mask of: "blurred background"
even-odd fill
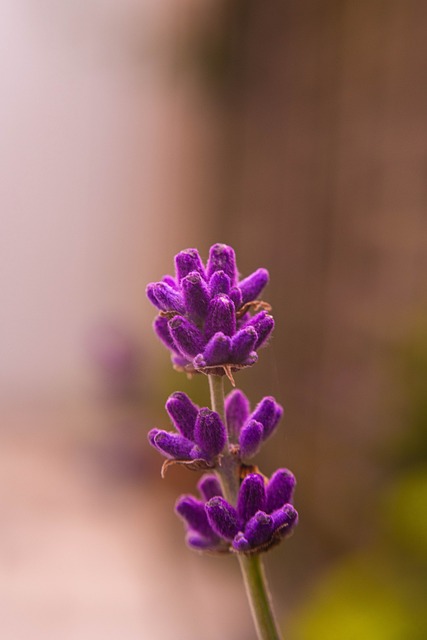
[[[178,467],[160,479],[161,458],[145,444],[151,427],[169,428],[163,402],[173,390],[185,390],[203,406],[209,402],[205,378],[190,381],[170,368],[169,356],[151,333],[154,311],[145,298],[145,284],[171,272],[175,252],[197,246],[206,259],[210,244],[224,242],[235,246],[242,275],[264,265],[272,276],[266,295],[276,319],[276,333],[257,366],[238,375],[238,384],[255,402],[271,393],[286,407],[282,428],[261,455],[261,467],[268,475],[278,466],[291,467],[299,481],[295,500],[301,519],[296,535],[265,558],[277,609],[287,640],[421,640],[427,637],[427,429],[427,182],[427,4],[413,0],[285,0],[266,3],[253,0],[88,0],[81,2],[2,0],[0,27],[1,304],[0,365],[0,635],[5,640],[220,640],[249,640],[255,638],[236,562],[200,556],[185,549],[182,523],[172,514],[176,496],[193,490],[196,476]]]

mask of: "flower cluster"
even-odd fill
[[[222,452],[227,441],[227,430],[219,414],[205,407],[199,409],[184,392],[175,392],[168,399],[165,406],[171,420],[177,431],[171,432],[159,429],[151,429],[148,435],[150,444],[168,459],[183,463],[193,461],[205,462],[204,466],[214,466],[218,455]],[[258,452],[263,442],[274,433],[284,409],[271,397],[264,397],[251,414],[249,401],[243,392],[235,388],[225,399],[225,409],[231,453],[238,454],[243,461],[250,459]]]
[[[166,410],[178,432],[169,432],[153,428],[148,435],[150,444],[169,459],[180,462],[193,461],[204,461],[206,466],[212,466],[217,456],[221,453],[227,440],[226,429],[219,415],[208,408],[198,408],[184,392],[175,392],[168,399],[166,403]]]
[[[298,515],[292,504],[295,478],[288,469],[278,469],[269,479],[248,463],[275,431],[283,413],[283,409],[272,396],[263,397],[252,411],[249,400],[241,390],[234,389],[227,395],[223,406],[217,407],[221,414],[206,407],[199,408],[184,392],[175,392],[166,401],[166,410],[176,431],[153,429],[148,434],[149,443],[166,458],[162,472],[171,464],[181,463],[191,469],[214,469],[216,473],[203,475],[198,484],[201,499],[188,495],[181,496],[176,503],[176,511],[185,521],[187,528],[187,542],[191,548],[205,551],[253,554],[268,550],[289,534],[297,523]],[[206,267],[195,248],[180,252],[175,258],[176,276],[164,276],[163,281],[147,285],[147,296],[160,312],[154,323],[155,332],[172,353],[172,360],[176,368],[210,375],[212,385],[218,384],[225,373],[234,384],[232,373],[257,361],[257,348],[265,344],[274,327],[269,305],[257,299],[268,281],[268,272],[261,268],[246,278],[239,280],[234,251],[228,245],[217,244],[211,247]]]
[[[292,473],[286,469],[278,469],[268,481],[260,473],[252,473],[246,476],[240,487],[236,508],[223,498],[221,487],[215,475],[208,474],[203,476],[198,485],[202,500],[197,499],[190,495],[181,496],[176,503],[176,511],[184,520],[188,527],[187,542],[190,546],[198,550],[242,552],[248,554],[267,550],[289,534],[297,522],[298,515],[291,503],[295,484],[295,479]]]
[[[155,333],[172,353],[172,360],[176,368],[190,372],[197,371],[219,375],[226,374],[231,376],[231,372],[254,364],[257,360],[257,349],[265,344],[274,327],[274,320],[268,312],[270,306],[257,299],[268,282],[269,276],[267,270],[260,268],[244,279],[239,280],[234,250],[225,244],[216,244],[211,247],[208,260],[205,268],[196,249],[188,249],[179,253],[175,258],[176,276],[165,276],[162,281],[148,284],[146,291],[148,299],[160,312],[154,323]],[[252,316],[250,310],[258,310]]]

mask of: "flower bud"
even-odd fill
[[[267,284],[269,280],[269,274],[267,270],[263,268],[260,268],[246,278],[240,281],[238,286],[242,294],[242,303],[244,304],[256,299]]]
[[[256,512],[265,508],[265,492],[264,479],[260,474],[252,473],[245,477],[240,487],[238,496],[237,509],[239,517],[239,521],[243,523],[247,522]]]
[[[224,448],[226,441],[226,431],[218,413],[214,412],[207,408],[202,408],[199,412],[197,418],[194,431],[194,440],[201,450],[210,457],[218,455]]]
[[[238,519],[236,510],[223,498],[218,496],[212,498],[206,503],[205,507],[209,523],[214,531],[223,538],[231,541],[238,532]]]
[[[174,392],[168,399],[165,406],[168,413],[174,425],[182,435],[192,441],[194,437],[194,429],[198,413],[198,408],[184,392]]]
[[[224,244],[215,244],[210,248],[209,257],[207,265],[207,274],[209,279],[214,272],[222,270],[230,279],[231,285],[234,286],[237,280],[237,271],[235,253],[233,248]]]

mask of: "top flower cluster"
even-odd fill
[[[215,244],[210,249],[208,261],[205,268],[197,249],[186,249],[175,256],[176,276],[164,276],[162,281],[148,284],[146,292],[150,302],[161,312],[154,322],[154,331],[172,353],[172,360],[176,368],[188,371],[199,371],[221,375],[225,373],[231,377],[231,372],[254,364],[257,360],[257,349],[265,344],[274,327],[274,321],[269,312],[270,306],[257,299],[268,282],[269,276],[267,269],[260,268],[246,278],[239,280],[234,250],[225,244]]]

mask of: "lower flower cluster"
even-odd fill
[[[292,504],[295,479],[292,473],[286,469],[278,469],[269,480],[259,472],[246,474],[240,485],[236,507],[225,499],[218,476],[214,474],[205,474],[198,484],[201,499],[187,494],[177,500],[176,511],[187,523],[187,543],[194,549],[216,552],[234,552],[248,554],[266,551],[279,542],[293,530],[298,518],[297,513]],[[243,472],[257,467],[248,467],[246,461],[255,455],[264,441],[274,433],[284,410],[271,396],[263,398],[252,411],[247,396],[235,388],[225,399],[225,425],[218,413],[205,407],[199,409],[184,392],[174,392],[166,401],[166,410],[176,430],[172,432],[153,428],[148,435],[149,443],[166,458],[162,472],[171,464],[178,463],[195,470],[218,468],[220,473],[223,455],[233,456],[235,467]]]
[[[202,500],[190,495],[181,496],[176,503],[176,512],[185,520],[187,527],[187,542],[190,547],[200,550],[215,552],[223,552],[228,551],[247,554],[258,553],[269,549],[291,533],[298,520],[298,514],[292,504],[293,492],[295,485],[295,479],[292,473],[286,469],[278,469],[268,481],[259,473],[251,473],[245,477],[240,487],[236,508],[224,498],[219,481],[214,474],[205,474],[197,484]]]

